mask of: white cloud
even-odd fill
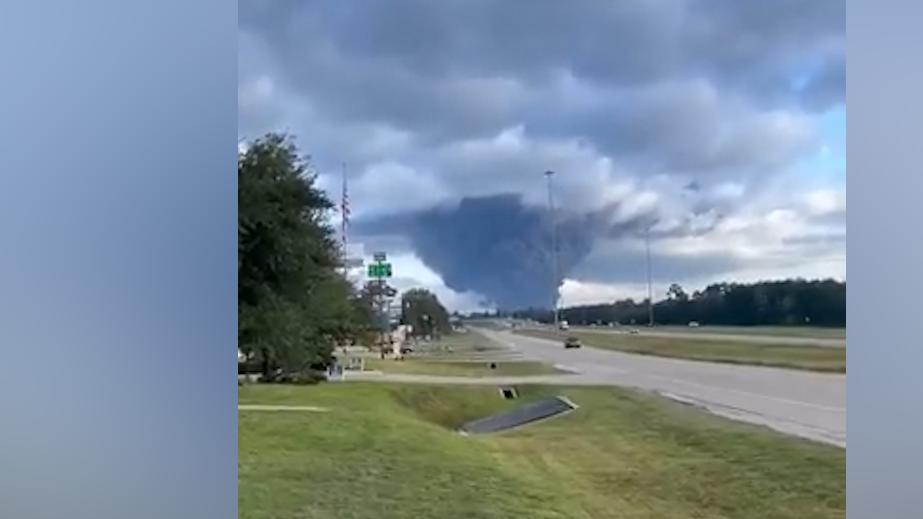
[[[738,199],[744,194],[745,190],[744,186],[740,182],[728,181],[719,184],[710,189],[710,194],[716,198],[721,199]]]
[[[484,309],[483,303],[485,298],[477,293],[469,291],[458,292],[448,287],[439,274],[430,269],[419,257],[412,253],[388,254],[388,260],[392,265],[393,276],[388,283],[399,291],[398,300],[400,293],[413,288],[421,288],[429,290],[436,294],[442,304],[450,311],[469,312]],[[367,251],[364,244],[356,243],[350,249],[364,258],[367,264],[372,261],[372,251]],[[353,279],[359,284],[363,284],[368,280],[362,272],[354,271]]]
[[[437,176],[429,174],[402,163],[393,161],[370,164],[358,177],[351,180],[350,191],[354,214],[358,217],[374,215],[389,212],[404,212],[427,208],[449,197],[450,193]]]
[[[647,299],[647,285],[643,283],[601,283],[581,281],[573,279],[565,279],[560,289],[560,299],[559,304],[564,307],[578,305],[602,303],[629,298],[637,300]],[[655,291],[655,301],[657,296]]]
[[[804,194],[803,199],[809,213],[816,216],[826,215],[840,211],[845,211],[846,207],[846,198],[844,190],[824,189],[817,189]]]
[[[392,263],[395,276],[392,280],[392,285],[401,292],[414,288],[425,288],[435,293],[444,306],[450,311],[468,312],[482,308],[483,297],[473,292],[458,292],[447,287],[439,275],[428,267],[415,254],[401,254],[393,256],[390,260]]]
[[[424,156],[430,171],[439,172],[454,196],[482,196],[513,192],[522,194],[526,203],[543,207],[547,202],[547,180],[544,173],[549,170],[556,172],[553,179],[556,203],[565,209],[594,210],[612,202],[626,200],[637,187],[636,182],[609,157],[601,153],[589,144],[577,138],[536,137],[529,134],[523,125],[516,125],[502,130],[494,135],[451,142],[437,148],[433,154]]]
[[[561,211],[580,214],[609,210],[613,226],[651,215],[657,218],[652,246],[655,254],[676,260],[671,276],[699,283],[704,271],[712,280],[772,273],[782,277],[845,271],[845,180],[815,171],[845,161],[840,147],[818,142],[825,111],[844,105],[845,87],[836,81],[845,66],[842,4],[811,2],[797,9],[755,8],[749,3],[721,3],[694,11],[684,2],[670,1],[626,9],[543,7],[533,13],[536,23],[551,21],[565,29],[536,40],[532,30],[475,22],[514,14],[517,8],[500,3],[474,4],[463,8],[443,3],[344,6],[329,10],[310,5],[272,2],[242,6],[238,66],[239,135],[250,138],[271,130],[291,132],[320,174],[320,186],[339,199],[341,163],[348,166],[354,219],[419,210],[469,197],[516,193],[529,205],[544,207],[547,202],[545,170],[554,170],[555,200]],[[594,236],[594,269],[566,281],[562,291],[577,301],[612,295],[635,285],[604,284],[604,265],[619,265],[619,253],[639,254],[644,246],[637,236]],[[415,256],[404,265],[411,279],[437,288],[463,306],[479,297],[453,292]],[[805,77],[800,94],[791,90],[789,81],[809,59],[824,63],[831,80],[821,92]],[[427,21],[424,32],[407,32],[408,14]],[[733,40],[746,31],[762,44],[741,47]]]
[[[251,109],[269,101],[275,93],[275,85],[273,79],[265,75],[261,75],[240,84],[238,90],[238,105],[243,109]]]
[[[747,261],[764,262],[787,255],[792,258],[808,259],[798,241],[825,236],[837,236],[838,226],[812,222],[791,208],[777,208],[762,214],[738,214],[723,219],[710,231],[700,234],[664,238],[653,245],[656,251],[671,255],[692,256],[707,254],[721,254]]]
[[[652,212],[656,209],[661,198],[659,194],[649,190],[636,193],[631,196],[625,196],[622,200],[623,203],[619,206],[616,216],[615,222],[624,222],[641,215]]]

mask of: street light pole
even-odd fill
[[[558,300],[558,266],[555,209],[553,199],[552,178],[554,172],[549,170],[544,173],[548,181],[548,201],[550,217],[551,235],[552,288],[552,301],[553,319],[555,330],[559,329]]]
[[[651,267],[650,244],[650,227],[647,227],[645,233],[646,255],[647,276],[648,294],[648,303],[649,327],[654,327],[654,315],[652,293],[652,280]]]

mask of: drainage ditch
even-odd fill
[[[524,405],[512,410],[465,423],[458,429],[461,434],[482,434],[503,431],[550,418],[577,409],[578,406],[563,396],[558,396]],[[500,388],[504,398],[508,398],[505,390],[509,390],[511,395],[515,395],[515,388]]]

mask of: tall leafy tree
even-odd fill
[[[289,137],[279,134],[269,134],[251,142],[238,156],[238,343],[241,350],[254,356],[262,363],[264,374],[268,376],[277,368],[290,372],[329,362],[335,339],[348,334],[356,319],[350,285],[337,271],[340,256],[328,216],[334,205],[324,192],[316,187],[316,176]]]

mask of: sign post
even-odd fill
[[[392,265],[387,262],[387,256],[385,252],[375,252],[373,256],[374,262],[367,265],[367,273],[370,281],[366,284],[366,288],[372,296],[375,304],[380,328],[379,344],[383,355],[385,349],[391,347],[390,321],[388,312],[391,303],[391,299],[397,295],[397,290],[387,285],[386,279],[392,277]]]
[[[368,277],[373,278],[379,279],[392,277],[392,267],[390,263],[382,262],[378,262],[369,264],[367,269]]]

